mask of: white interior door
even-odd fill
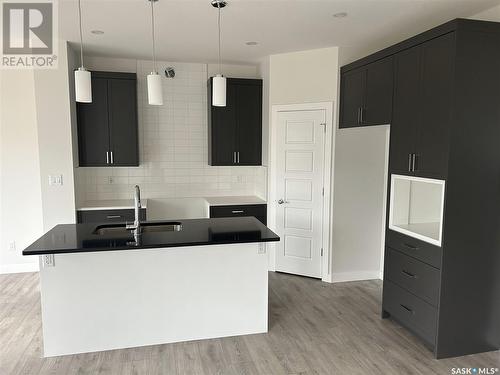
[[[322,235],[323,205],[325,129],[326,115],[324,110],[312,111],[287,111],[278,113],[277,134],[277,156],[276,207],[276,228],[281,239],[276,248],[276,270],[284,272],[312,277],[321,278]]]

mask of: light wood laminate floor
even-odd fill
[[[68,375],[77,374],[257,374],[344,374],[348,375],[365,374],[451,374],[452,367],[500,367],[500,351],[437,361],[420,342],[394,322],[380,319],[381,281],[376,281],[329,284],[312,279],[270,272],[270,328],[267,334],[254,335],[153,346],[42,359],[42,342],[39,283],[38,273],[0,275],[0,375],[23,374],[29,375],[46,374]]]

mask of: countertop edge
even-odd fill
[[[106,248],[85,249],[77,250],[66,249],[56,250],[44,250],[30,251],[22,250],[22,256],[36,256],[45,255],[68,254],[91,253],[98,252],[121,251],[146,250],[151,249],[161,249],[166,248],[187,247],[206,246],[217,245],[226,245],[235,244],[254,243],[279,242],[281,237],[275,237],[273,238],[255,240],[243,240],[239,241],[235,240],[215,242],[207,242],[177,243],[148,246],[126,247]]]

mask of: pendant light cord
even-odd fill
[[[222,76],[221,61],[221,5],[219,1],[218,4],[218,52],[219,70],[219,74],[221,74]]]
[[[153,65],[153,69],[156,74],[157,72],[156,63],[155,44],[155,28],[154,9],[154,2],[157,0],[149,0],[151,3],[151,9],[152,29],[152,51]]]
[[[81,4],[81,0],[78,0],[78,7],[79,21],[79,25],[80,43],[80,54],[81,66],[83,69],[83,42],[82,23],[82,17]]]

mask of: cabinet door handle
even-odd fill
[[[107,215],[107,219],[114,219],[121,218],[121,215]]]
[[[237,161],[236,156],[236,151],[234,151],[233,154],[233,164],[236,164],[236,159]]]
[[[235,214],[244,213],[244,210],[232,210],[232,213]]]
[[[237,162],[239,165],[240,161],[240,153],[238,150],[237,155]]]
[[[409,272],[403,269],[401,272],[401,273],[410,278],[416,278],[416,275]]]
[[[411,172],[412,162],[413,156],[411,155],[414,155],[410,153],[409,155],[408,153],[408,172]]]
[[[109,160],[109,151],[107,151],[106,154],[106,162],[108,165],[110,161]]]
[[[412,161],[412,171],[415,172],[416,170],[416,162],[417,154],[413,154]]]
[[[359,126],[361,123],[361,107],[359,107],[358,109],[357,118],[357,122]]]
[[[412,309],[408,307],[403,304],[400,304],[401,307],[408,312],[412,314],[413,314],[413,310]]]
[[[360,124],[363,124],[364,120],[364,109],[362,106],[360,109]]]
[[[114,164],[114,158],[113,151],[110,152],[111,156],[111,164]]]
[[[412,250],[418,250],[419,248],[415,246],[405,243],[403,243],[403,247],[404,246],[409,249]]]

